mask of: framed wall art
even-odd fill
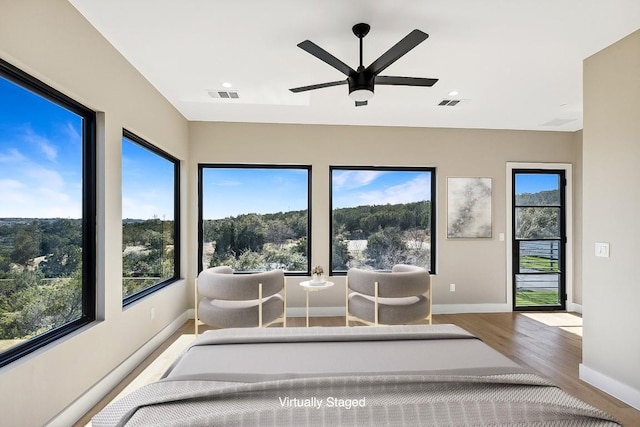
[[[476,177],[448,177],[447,182],[447,238],[492,238],[492,179]]]

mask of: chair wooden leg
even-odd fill
[[[262,283],[259,283],[259,303],[258,322],[258,327],[262,328],[263,322],[263,308],[262,303],[263,305],[262,294]]]
[[[283,302],[283,327],[286,327],[287,313],[286,314],[287,308],[287,285],[286,278],[284,279],[283,288],[284,295]]]
[[[345,321],[347,328],[349,325],[349,292],[348,277],[346,278],[345,287]]]
[[[194,314],[195,318],[194,321],[195,329],[195,333],[194,331],[196,338],[198,335],[198,286],[198,282],[197,278],[195,279],[194,294],[195,307]]]
[[[379,307],[378,303],[379,289],[379,284],[380,283],[376,282],[374,283],[375,289],[375,299],[374,310],[375,308],[374,317],[375,321],[374,322],[377,327],[379,324],[379,311],[378,313]]]

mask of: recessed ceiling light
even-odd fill
[[[449,96],[456,96],[460,93],[459,92],[454,90],[454,91],[449,92]]]
[[[224,82],[223,84],[222,82],[222,86],[226,88],[228,88],[232,87],[232,84],[228,82]]]

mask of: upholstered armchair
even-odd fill
[[[407,324],[427,320],[430,325],[432,321],[432,292],[429,272],[425,269],[420,267],[402,264],[394,265],[391,272],[364,270],[356,268],[349,269],[347,273],[346,298],[346,325],[349,326],[349,321],[359,321],[368,325],[391,324]]]
[[[286,326],[286,284],[283,270],[276,270],[256,273],[234,274],[233,269],[225,265],[204,270],[199,274],[195,284],[195,328],[197,336],[199,320],[206,324],[219,328],[242,327],[265,327],[278,322]]]

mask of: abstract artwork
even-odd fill
[[[447,238],[490,238],[492,234],[492,178],[453,178],[449,177],[447,185],[448,203],[448,215]]]

